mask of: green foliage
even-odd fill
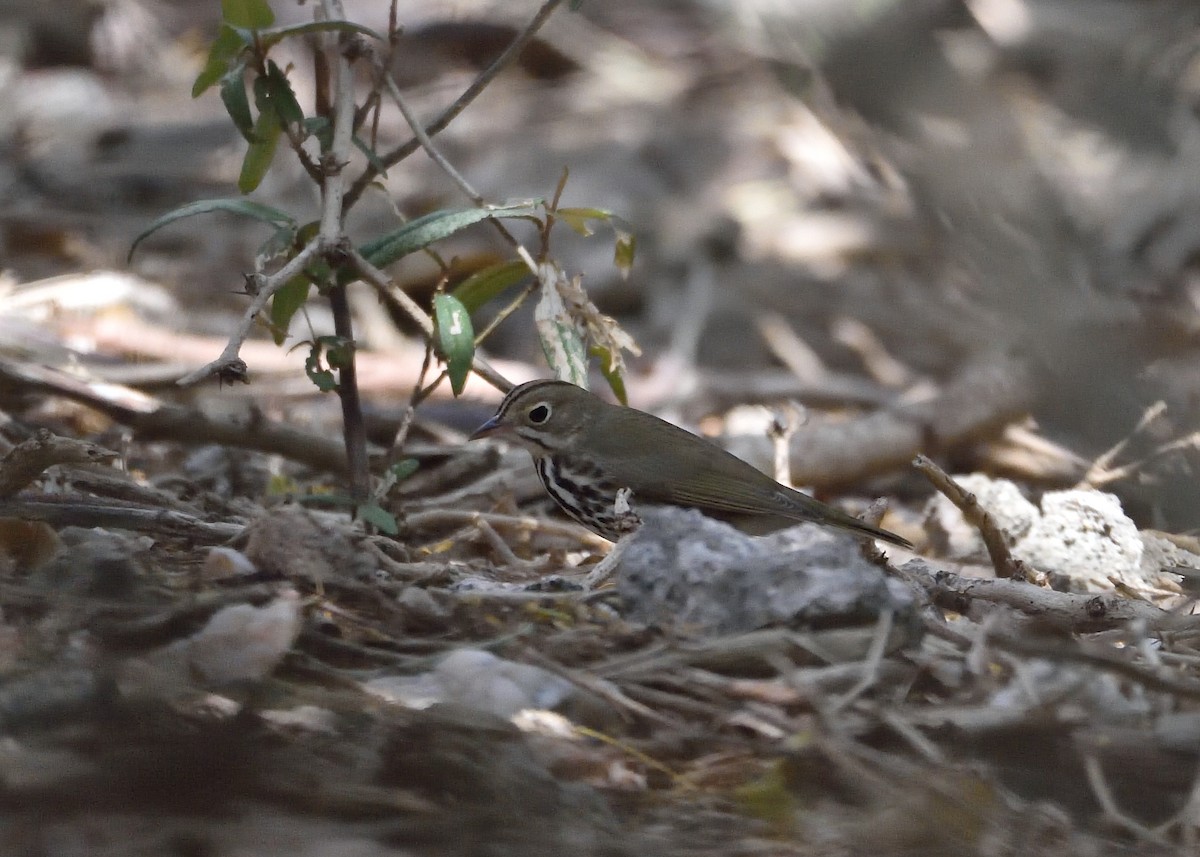
[[[466,277],[451,293],[472,313],[513,286],[517,285],[530,277],[531,273],[526,263],[520,260],[513,260],[488,266]]]
[[[272,296],[270,310],[270,319],[273,339],[277,345],[281,345],[286,339],[291,320],[300,307],[307,301],[311,285],[310,279],[302,274],[291,279]]]
[[[395,481],[402,481],[415,473],[419,468],[419,463],[417,459],[413,458],[405,458],[392,464],[388,469],[388,476]]]
[[[557,219],[587,237],[599,224],[614,230],[614,264],[627,277],[637,249],[631,227],[609,210],[589,207],[556,208],[568,175],[564,172],[551,204],[537,200],[495,207],[446,208],[428,213],[368,242],[354,241],[359,253],[374,266],[381,269],[486,220],[523,219],[533,222],[543,243],[540,249],[477,271],[448,293],[440,292],[433,299],[434,347],[444,362],[454,395],[462,393],[475,358],[475,331],[471,316],[484,305],[529,280],[536,264],[539,294],[535,312],[538,336],[552,370],[560,377],[586,386],[589,359],[596,359],[613,391],[624,401],[622,350],[637,349],[611,318],[601,315],[584,292],[580,277],[568,278],[550,255],[550,235]],[[277,27],[268,0],[221,0],[222,23],[191,92],[196,97],[215,86],[230,120],[247,144],[236,186],[245,195],[259,187],[278,152],[281,137],[294,148],[314,136],[325,154],[332,148],[332,121],[329,115],[306,116],[288,75],[292,67],[281,67],[269,54],[282,40],[336,32],[340,43],[366,36],[387,46],[388,38],[351,21],[320,21]],[[300,227],[290,214],[247,199],[214,199],[184,205],[156,219],[131,242],[130,257],[145,238],[176,221],[199,214],[223,212],[251,218],[272,228],[255,257],[257,270],[289,261],[314,241],[337,238],[314,255],[307,266],[270,295],[269,324],[276,343],[282,344],[297,312],[313,294],[349,284],[356,276],[344,253],[346,236],[321,236],[316,220]],[[309,342],[304,371],[320,391],[338,390],[340,370],[352,365],[354,342],[327,335]],[[355,504],[359,518],[383,532],[396,534],[397,522],[377,501]],[[367,178],[384,175],[387,165],[354,128],[351,139],[371,167]],[[393,466],[383,481],[389,485],[412,474],[417,462],[407,459]],[[311,153],[296,152],[316,180],[325,163],[313,164]],[[364,120],[366,105],[355,105],[357,122]],[[529,288],[510,305],[510,310],[534,291]]]
[[[245,62],[238,64],[221,78],[219,92],[227,112],[234,124],[247,142],[254,143],[253,131],[254,121],[250,108],[245,85]]]
[[[222,17],[225,22],[233,26],[251,29],[259,29],[270,26],[274,21],[274,16],[268,4],[263,0],[221,0]]]
[[[455,397],[461,394],[472,365],[475,349],[474,332],[469,312],[459,299],[450,294],[440,293],[434,296],[435,319],[439,350],[447,366],[447,373]]]
[[[294,125],[302,127],[305,117],[285,74],[275,62],[268,60],[267,65],[267,73],[255,80],[256,104],[261,112],[273,112],[284,126]]]
[[[282,128],[279,118],[271,109],[260,113],[253,126],[252,139],[244,159],[237,183],[238,189],[246,195],[258,187],[274,158]]]
[[[362,503],[356,507],[356,517],[364,522],[373,526],[382,533],[393,536],[399,534],[399,527],[396,518],[375,502]]]
[[[353,351],[353,344],[340,337],[334,336],[321,336],[309,344],[309,353],[305,362],[306,374],[318,389],[323,392],[336,391],[338,384],[332,370],[343,368],[349,364]]]
[[[192,94],[193,98],[198,97],[209,88],[220,80],[229,72],[234,61],[252,42],[251,32],[223,24],[211,48],[204,68],[197,77],[193,85]]]
[[[229,198],[219,199],[203,200],[184,205],[156,219],[144,230],[135,237],[129,251],[127,262],[131,260],[138,245],[147,237],[162,228],[178,220],[202,214],[217,212],[225,212],[248,217],[271,225],[288,241],[295,233],[297,222],[288,214],[265,204],[243,199]]]
[[[442,209],[412,220],[396,230],[362,246],[359,250],[365,258],[377,267],[384,267],[405,256],[450,236],[469,226],[490,218],[524,218],[534,220],[538,203],[531,202],[516,205],[488,208]]]

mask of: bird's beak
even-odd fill
[[[497,415],[491,418],[481,425],[469,436],[468,440],[475,440],[492,434],[501,428]]]

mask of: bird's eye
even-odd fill
[[[528,413],[528,418],[531,423],[538,425],[545,423],[549,419],[551,412],[549,405],[541,403],[532,408]]]

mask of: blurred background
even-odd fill
[[[1089,480],[1119,493],[1140,524],[1184,531],[1194,528],[1200,284],[1200,6],[1188,0],[666,0],[585,0],[577,11],[559,8],[531,46],[436,140],[450,160],[492,202],[550,196],[566,168],[565,205],[609,208],[635,227],[637,263],[626,280],[613,267],[611,239],[555,231],[553,250],[569,274],[581,274],[594,302],[635,337],[643,353],[629,362],[631,401],[695,425],[744,402],[795,402],[859,432],[845,441],[856,457],[896,443],[885,463],[894,469],[914,451],[883,430],[877,438],[855,418],[881,409],[909,420],[921,447],[960,469],[988,468],[1046,486]],[[302,372],[303,356],[263,342],[243,351],[255,382],[247,389],[174,392],[172,380],[216,357],[245,303],[242,281],[267,233],[261,225],[215,216],[184,221],[153,235],[126,266],[130,243],[157,215],[196,199],[232,195],[244,148],[214,89],[194,101],[189,94],[219,22],[219,4],[174,0],[7,0],[0,8],[0,345],[5,360],[87,366],[99,377],[173,396],[252,397],[270,413],[305,407],[305,421],[337,420],[336,403],[318,398]],[[456,98],[538,10],[536,2],[399,2],[403,33],[393,72],[419,116],[430,119]],[[354,304],[365,355],[362,385],[374,406],[396,408],[408,400],[423,354],[413,328],[387,315],[364,290]],[[420,151],[365,194],[350,219],[351,234],[366,241],[432,209],[469,203]],[[514,382],[546,374],[529,309],[504,322],[485,349]],[[309,178],[282,152],[255,197],[311,220],[320,205]],[[508,250],[489,228],[475,228],[439,248],[459,277],[504,257]],[[427,304],[441,272],[418,253],[390,271],[412,296]],[[303,106],[312,105],[310,57],[296,45],[289,77]],[[347,18],[384,31],[388,3],[347,0]],[[410,137],[399,116],[385,110],[377,132],[383,149]],[[310,20],[311,6],[272,2],[280,23]],[[330,329],[316,301],[296,337]],[[479,384],[469,393],[493,407],[497,393]]]

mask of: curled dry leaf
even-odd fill
[[[642,353],[632,338],[614,319],[601,313],[583,289],[581,276],[568,278],[558,265],[547,263],[539,267],[539,279],[542,285],[541,298],[535,310],[535,321],[549,363],[560,378],[586,387],[586,355],[588,351],[603,355],[608,363],[601,368],[607,377],[621,377],[624,372],[623,350],[635,355]]]

